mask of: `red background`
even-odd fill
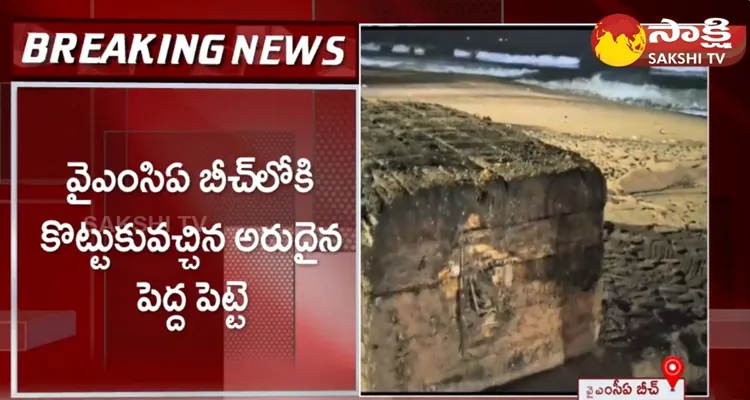
[[[19,253],[18,284],[19,310],[75,310],[77,319],[76,337],[19,354],[19,392],[162,391],[356,390],[356,282],[354,249],[356,157],[356,92],[352,90],[102,89],[18,88]],[[158,223],[167,220],[173,233],[183,226],[180,217],[195,217],[209,226],[221,221],[228,243],[223,254],[199,254],[202,262],[199,271],[184,272],[177,263],[177,252],[111,254],[112,266],[106,273],[88,269],[88,257],[71,246],[50,254],[39,248],[41,224],[49,218],[78,225],[87,215],[116,224],[118,217],[140,216]],[[65,181],[72,172],[64,166],[70,160],[87,161],[96,177],[102,169],[135,169],[146,159],[162,171],[170,162],[181,161],[192,178],[191,190],[183,194],[113,194],[86,197],[93,201],[92,206],[72,206],[65,203]],[[310,194],[296,194],[291,185],[270,193],[204,195],[197,189],[198,173],[219,158],[231,166],[237,157],[253,155],[261,166],[284,155],[311,159],[317,187]],[[293,226],[295,222],[312,221],[323,227],[338,222],[346,242],[341,253],[325,256],[317,266],[301,267],[304,273],[295,274],[293,254],[243,253],[234,250],[232,227]],[[242,331],[231,331],[223,327],[224,314],[199,313],[192,305],[196,301],[194,282],[204,281],[219,289],[226,280],[247,280],[250,305],[244,314],[249,323]],[[141,314],[135,307],[138,297],[135,285],[141,280],[161,288],[183,282],[188,287],[187,328],[182,333],[169,333],[164,326],[168,313]]]
[[[334,24],[316,25],[297,23],[272,24],[162,23],[128,23],[119,21],[103,22],[58,22],[43,21],[15,23],[13,27],[14,61],[12,74],[15,80],[71,77],[86,80],[110,80],[117,78],[138,81],[153,79],[160,81],[218,81],[222,80],[258,82],[323,82],[358,83],[358,27],[354,24]],[[80,41],[85,33],[103,33],[108,36],[114,33],[124,33],[128,35],[136,33],[173,34],[225,34],[223,65],[216,66],[189,65],[185,63],[173,66],[140,64],[136,66],[114,64],[111,60],[107,65],[47,64],[29,66],[20,63],[28,32],[54,33],[63,32],[77,34]],[[267,35],[291,35],[296,38],[306,35],[325,37],[313,66],[294,65],[263,66],[257,65],[249,66],[245,64],[230,65],[236,35],[259,35],[261,39]],[[348,40],[340,45],[346,51],[342,66],[322,66],[321,59],[333,57],[325,51],[325,40],[331,36],[344,36]],[[159,50],[158,37],[151,49],[151,54],[155,57]]]
[[[656,2],[626,2],[619,0],[578,0],[561,3],[549,2],[543,4],[518,0],[318,0],[313,3],[307,0],[280,0],[273,2],[248,2],[244,0],[218,0],[211,2],[199,0],[184,0],[177,8],[170,2],[156,2],[143,0],[113,1],[70,0],[64,2],[49,0],[8,0],[0,3],[0,18],[4,18],[5,37],[0,42],[0,54],[4,54],[8,62],[0,63],[0,75],[7,83],[11,64],[10,20],[14,18],[92,18],[256,20],[326,20],[372,22],[469,22],[550,23],[583,22],[594,23],[606,15],[617,13],[628,14],[645,23],[656,22],[665,16],[680,22],[701,21],[708,17],[722,17],[737,25],[748,25],[748,2],[696,2],[688,6],[683,1],[667,0]],[[711,290],[710,305],[712,309],[750,309],[750,291],[746,290],[750,277],[750,269],[743,267],[746,227],[750,222],[750,215],[744,203],[746,185],[737,184],[741,171],[737,171],[738,161],[746,159],[745,150],[749,148],[750,134],[749,100],[750,82],[746,79],[748,61],[744,60],[735,66],[712,70],[710,74],[710,159],[710,231],[719,233],[710,237]],[[711,396],[720,399],[747,398],[748,392],[744,385],[745,365],[750,355],[745,341],[745,349],[714,348],[710,353]],[[8,85],[2,87],[3,154],[7,154],[8,142]],[[3,178],[8,175],[8,158],[4,156],[0,159]],[[7,376],[7,371],[0,370],[0,376]],[[0,282],[0,287],[7,287],[7,283]],[[9,365],[0,360],[0,365]]]

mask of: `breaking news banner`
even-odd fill
[[[254,81],[295,81],[357,83],[358,59],[358,25],[297,23],[236,25],[232,24],[202,23],[97,22],[26,22],[13,24],[14,45],[13,74],[15,79],[58,77],[62,76],[98,78],[127,77],[133,79],[182,79],[189,77],[204,80],[214,78],[243,78]]]
[[[591,43],[597,57],[605,64],[616,67],[634,66],[677,67],[697,66],[720,67],[736,64],[744,55],[746,48],[746,26],[731,25],[725,18],[708,18],[702,23],[679,23],[666,18],[655,24],[641,24],[632,17],[622,14],[615,14],[606,17],[597,24],[592,34]]]
[[[97,21],[16,23],[10,124],[11,206],[13,253],[10,322],[20,326],[8,342],[13,353],[11,394],[32,397],[61,397],[164,396],[222,397],[272,392],[286,395],[357,396],[357,307],[356,218],[357,212],[358,30],[357,25],[286,23],[264,25],[213,23],[135,23]]]
[[[630,378],[624,379],[579,379],[578,388],[578,400],[623,400],[646,399],[673,400],[683,400],[685,396],[685,380],[681,378],[684,371],[684,363],[679,357],[669,356],[664,359],[661,366],[663,379],[634,379]]]

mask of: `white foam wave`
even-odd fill
[[[669,89],[650,84],[633,84],[602,79],[601,74],[597,74],[592,77],[547,81],[541,81],[530,79],[518,79],[517,82],[553,90],[589,96],[593,96],[609,100],[626,103],[643,105],[680,112],[693,115],[707,116],[707,89]]]
[[[580,58],[568,56],[511,54],[485,51],[472,51],[458,48],[453,50],[453,57],[460,60],[473,60],[488,63],[511,65],[519,65],[542,68],[576,69],[580,67]],[[706,77],[708,73],[707,67],[652,67],[650,73],[654,75],[684,77]],[[404,44],[396,44],[391,46],[391,52],[395,54],[411,54],[419,56],[427,55],[425,49]],[[378,43],[370,42],[361,45],[362,51],[380,52],[383,45]]]
[[[401,44],[397,44],[392,46],[391,51],[392,53],[401,54],[409,54],[411,51],[411,47],[406,45]]]
[[[546,68],[553,68],[576,69],[579,67],[580,61],[577,57],[545,55],[532,55],[512,54],[482,51],[473,52],[461,49],[454,49],[454,57],[460,59],[473,59],[480,62],[514,65],[521,65]]]
[[[546,55],[524,55],[482,51],[473,52],[468,50],[460,49],[454,49],[453,57],[462,60],[474,60],[487,63],[491,63],[511,65],[520,65],[532,67],[553,68],[575,69],[579,67],[580,61],[577,57]],[[426,50],[421,47],[412,46],[404,44],[395,44],[390,47],[390,52],[394,54],[413,54],[418,56],[422,56],[426,55]],[[382,45],[377,43],[369,42],[361,45],[362,51],[377,52],[382,50]]]
[[[518,78],[531,75],[539,71],[535,69],[517,68],[490,67],[462,65],[446,62],[422,62],[415,60],[406,60],[379,58],[362,57],[360,61],[363,68],[364,67],[394,69],[398,70],[424,72],[491,76],[501,78]]]
[[[363,67],[372,67],[411,71],[489,76],[510,79],[516,79],[521,83],[542,87],[547,89],[595,97],[626,103],[637,104],[694,115],[707,116],[707,90],[703,88],[699,89],[676,89],[666,88],[651,84],[630,83],[605,79],[599,73],[591,77],[545,81],[533,79],[540,69],[565,69],[572,70],[580,68],[580,58],[568,56],[511,54],[482,51],[474,51],[458,48],[453,50],[453,59],[438,59],[427,57],[412,57],[428,55],[423,48],[403,44],[387,45],[376,43],[366,43],[361,46],[363,51],[380,51],[383,47],[396,54],[391,57],[363,57],[361,61]],[[707,78],[707,67],[654,67],[649,70],[650,75],[692,78]],[[403,55],[413,55],[408,58]]]
[[[405,67],[409,64],[402,61],[394,60],[378,59],[374,59],[365,57],[361,57],[360,62],[362,67],[378,68],[389,69],[400,69],[405,70],[404,66]]]
[[[708,73],[708,67],[651,67],[651,74],[658,75],[674,76],[693,77],[707,77]]]
[[[398,54],[410,54],[418,56],[425,56],[425,49],[421,47],[404,45],[402,44],[396,44],[391,47],[391,53]],[[366,50],[363,44],[362,49],[366,51],[380,51],[380,45],[374,44],[367,44],[370,45]]]
[[[472,51],[468,51],[460,49],[454,49],[454,50],[453,54],[454,58],[463,59],[471,59],[473,55]]]
[[[372,42],[368,42],[370,43],[362,43],[360,47],[361,50],[364,51],[378,52],[381,51],[382,46],[380,44]]]

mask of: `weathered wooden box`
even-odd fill
[[[500,124],[437,105],[407,102],[362,101],[362,246],[363,285],[362,314],[362,390],[366,392],[425,391],[478,391],[561,365],[568,358],[583,354],[595,348],[601,311],[600,288],[603,210],[606,199],[606,182],[598,168],[581,156],[531,139],[518,127]]]

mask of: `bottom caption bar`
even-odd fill
[[[578,386],[578,400],[615,400],[648,399],[671,400],[685,400],[685,383],[684,379],[680,379],[672,385],[667,379],[580,379]]]

